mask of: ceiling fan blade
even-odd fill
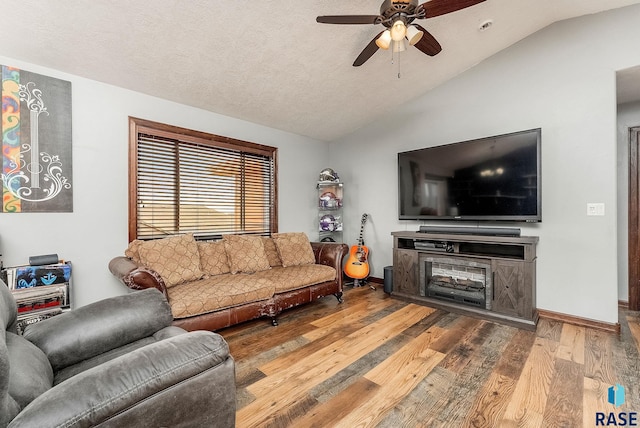
[[[376,24],[381,17],[378,15],[332,15],[328,16],[319,16],[315,19],[318,23],[337,24]]]
[[[424,53],[430,56],[434,56],[440,52],[442,48],[438,41],[434,37],[434,36],[421,26],[414,23],[417,28],[424,33],[422,37],[414,46]]]
[[[421,7],[426,11],[426,18],[430,18],[450,13],[484,2],[485,0],[432,0],[421,4]]]
[[[376,41],[380,36],[384,32],[382,31],[372,39],[370,43],[367,45],[356,59],[353,64],[354,68],[360,66],[366,62],[379,48],[376,43]]]

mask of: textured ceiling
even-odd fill
[[[360,68],[351,65],[362,49],[383,27],[372,25],[327,25],[314,22],[317,15],[378,14],[382,0],[265,0],[261,1],[151,0],[21,0],[2,5],[2,21],[4,30],[18,35],[0,49],[2,55],[237,118],[325,141],[335,140],[377,119],[399,105],[422,94],[492,55],[556,21],[638,3],[639,0],[490,0],[464,10],[418,22],[433,34],[444,48],[440,54],[430,58],[411,46],[392,63],[390,51],[379,51]],[[477,28],[489,18],[494,23],[488,31],[480,32]]]

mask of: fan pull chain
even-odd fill
[[[398,51],[396,56],[395,48],[392,48],[391,51],[392,56],[392,60],[391,62],[392,66],[396,63],[395,58],[397,58],[397,63],[398,67],[397,78],[399,79],[401,78],[400,65],[400,52]]]

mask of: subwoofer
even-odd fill
[[[391,266],[384,267],[383,287],[383,291],[388,294],[390,294],[393,290],[393,267]]]

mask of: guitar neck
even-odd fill
[[[362,217],[361,226],[358,241],[358,245],[360,248],[363,244],[363,234],[364,228],[366,221],[366,215]]]

